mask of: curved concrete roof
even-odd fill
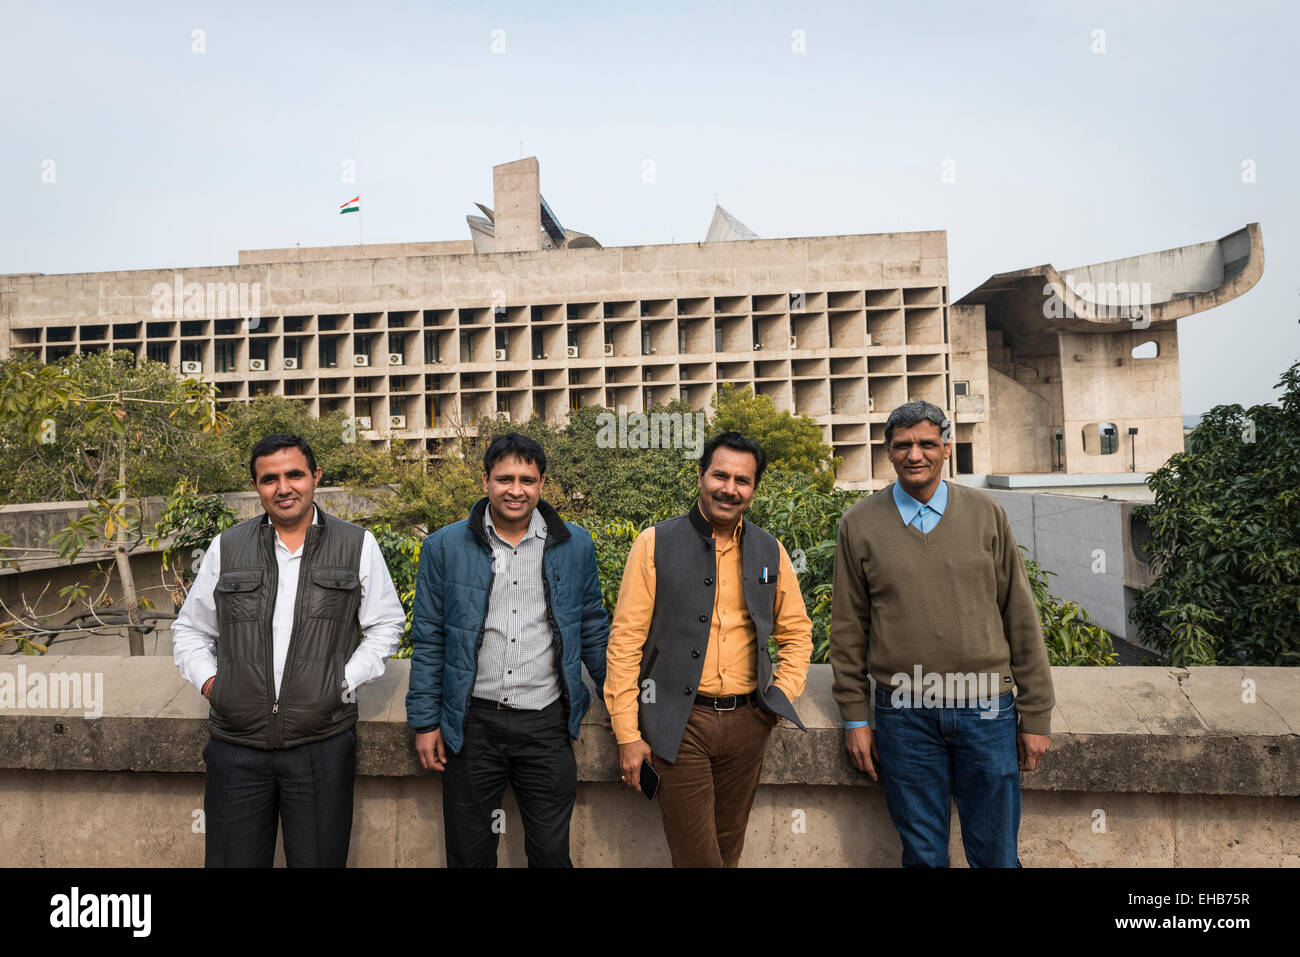
[[[1020,347],[1054,346],[1059,333],[1104,333],[1158,326],[1218,306],[1245,293],[1260,279],[1265,261],[1259,223],[1252,223],[1217,240],[1059,271],[1050,264],[995,275],[961,298],[957,304],[984,304],[987,317]]]

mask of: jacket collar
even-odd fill
[[[552,505],[543,499],[538,502],[537,510],[546,524],[547,545],[569,539],[572,533]],[[472,506],[468,518],[468,526],[477,541],[484,547],[490,549],[491,545],[485,526],[485,517],[488,506],[488,499],[485,495]]]

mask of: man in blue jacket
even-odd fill
[[[569,826],[578,786],[572,745],[591,700],[580,673],[583,663],[602,694],[608,629],[592,539],[583,528],[563,522],[554,508],[541,499],[546,465],[545,451],[533,440],[513,432],[495,439],[484,454],[484,497],[473,506],[467,519],[440,529],[424,540],[419,563],[412,629],[413,650],[406,706],[421,767],[442,772],[445,839],[449,867],[495,867],[505,785],[510,783],[523,820],[529,867],[570,867]]]

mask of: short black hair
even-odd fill
[[[541,445],[534,440],[520,433],[513,432],[498,436],[490,443],[484,454],[483,462],[484,474],[490,477],[493,468],[498,461],[509,456],[516,456],[526,463],[537,465],[540,474],[544,477],[547,465],[547,457]]]
[[[729,431],[714,436],[705,442],[700,457],[699,471],[702,475],[710,465],[712,456],[716,449],[724,446],[735,451],[749,453],[754,456],[756,465],[755,476],[755,488],[757,488],[767,464],[767,457],[760,443],[737,432]]]
[[[251,478],[256,482],[257,476],[255,465],[257,459],[266,456],[272,455],[279,451],[289,448],[298,448],[304,455],[307,461],[310,472],[314,475],[317,467],[313,452],[309,444],[300,436],[283,433],[273,433],[262,438],[254,447],[250,457],[249,465]]]

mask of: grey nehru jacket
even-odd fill
[[[478,656],[478,668],[472,695],[519,709],[540,710],[560,698],[561,691],[555,665],[553,638],[548,622],[541,563],[546,540],[546,524],[539,512],[534,508],[527,532],[518,545],[511,545],[499,536],[493,524],[490,503],[484,515],[485,528],[494,553],[494,571],[483,640]]]

